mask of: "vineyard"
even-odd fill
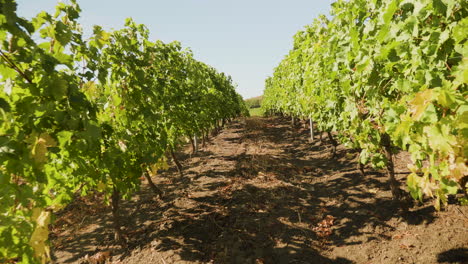
[[[145,180],[142,189],[129,200],[123,201],[121,207],[126,245],[122,246],[114,242],[112,227],[112,209],[102,206],[103,197],[99,193],[77,200],[58,214],[50,235],[56,263],[97,263],[101,260],[111,263],[256,263],[457,263],[466,263],[466,235],[468,208],[451,202],[443,211],[437,212],[430,202],[416,205],[405,213],[399,213],[399,206],[393,202],[384,171],[367,170],[364,177],[360,175],[355,152],[339,145],[335,159],[331,158],[332,143],[326,138],[320,141],[318,134],[314,143],[309,142],[309,131],[301,125],[292,129],[288,119],[276,117],[265,118],[253,117],[232,121],[195,154],[191,154],[191,147],[177,153],[185,170],[181,179],[175,166],[155,177],[154,182],[166,193],[161,199],[157,199]],[[409,172],[406,166],[408,153],[401,153],[395,156],[396,179],[403,182]]]
[[[54,13],[41,12],[31,20],[19,17],[15,0],[0,0],[0,184],[0,263],[428,263],[463,263],[468,260],[468,164],[468,2],[461,0],[354,0],[333,2],[330,16],[320,16],[295,35],[293,47],[266,81],[263,96],[244,102],[230,76],[194,58],[193,52],[178,42],[153,41],[146,26],[127,18],[123,28],[108,31],[96,25],[87,39],[78,21],[81,10],[76,1],[59,2]],[[247,117],[252,113],[265,117]]]

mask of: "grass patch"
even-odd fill
[[[263,116],[264,113],[263,112],[261,108],[250,108],[249,110],[250,116]]]

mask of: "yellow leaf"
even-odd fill
[[[118,143],[119,147],[121,148],[122,152],[126,152],[127,148],[127,146],[123,140],[119,140]]]
[[[424,128],[424,133],[427,135],[429,144],[433,152],[437,151],[444,156],[448,154],[453,153],[453,148],[452,146],[456,144],[456,140],[453,135],[450,135],[448,131],[443,127],[436,125],[432,125],[434,126],[429,126]]]
[[[466,166],[465,159],[462,157],[457,157],[456,159],[452,158],[454,160],[450,160],[451,164],[450,165],[451,178],[452,177],[458,181],[464,177],[468,175],[468,167]]]
[[[153,164],[149,166],[148,166],[147,170],[148,170],[149,175],[153,177],[157,175],[157,171],[158,169],[157,164]]]
[[[424,180],[421,180],[419,184],[424,194],[430,197],[434,197],[433,191],[436,189],[433,183],[431,183],[429,179],[425,178]]]
[[[419,169],[416,165],[412,164],[408,164],[407,167],[412,173],[416,175],[419,170]]]
[[[47,263],[50,259],[50,249],[46,242],[48,240],[49,230],[49,226],[51,219],[51,213],[48,211],[46,211],[42,208],[34,208],[33,213],[31,218],[32,222],[35,222],[35,228],[29,242],[34,251],[34,256],[42,263]]]
[[[162,162],[161,160],[161,169],[166,170],[170,169],[169,168],[169,166],[166,159],[165,158]]]
[[[148,167],[148,171],[151,177],[157,175],[158,170],[167,170],[169,169],[169,165],[168,165],[166,157],[161,157],[156,163],[149,166]]]
[[[423,114],[429,104],[433,99],[434,95],[434,90],[430,89],[427,89],[427,90],[417,93],[414,99],[409,102],[410,106],[411,113],[414,120],[419,120]]]
[[[105,191],[107,185],[105,183],[101,182],[97,184],[97,190],[101,192]]]
[[[46,157],[48,147],[53,147],[57,146],[57,142],[49,135],[47,133],[43,133],[41,134],[35,138],[34,144],[31,152],[33,159],[38,163],[45,163],[47,160],[47,155]]]

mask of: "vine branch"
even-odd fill
[[[0,51],[0,55],[9,65],[9,66],[13,69],[19,74],[26,80],[29,82],[27,83],[33,84],[32,80],[11,60],[8,57],[1,49]]]

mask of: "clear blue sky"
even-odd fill
[[[136,22],[145,24],[150,30],[152,39],[160,39],[166,42],[176,40],[181,41],[184,47],[192,48],[196,58],[230,75],[238,85],[237,91],[245,98],[261,95],[263,91],[265,78],[272,74],[273,69],[280,61],[292,46],[292,36],[300,29],[320,14],[328,14],[331,0],[77,0],[82,10],[80,21],[86,32],[90,32],[92,25],[100,25],[107,29],[113,28],[118,29],[123,26],[125,18],[132,17]],[[57,0],[17,0],[19,15],[30,18],[41,10],[53,11]]]

